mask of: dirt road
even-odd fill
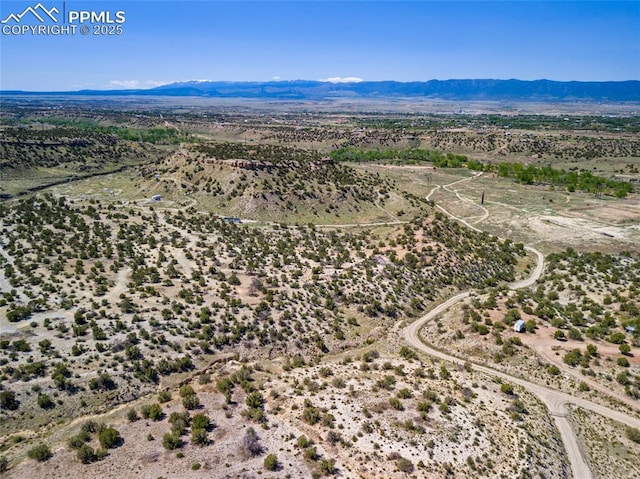
[[[565,393],[551,389],[499,371],[481,364],[472,364],[474,370],[505,380],[522,387],[534,394],[547,406],[557,425],[571,465],[572,474],[575,479],[591,479],[593,475],[581,451],[575,434],[567,418],[568,414],[567,405],[572,404],[633,427],[640,427],[640,419],[608,408],[581,398],[577,398]],[[450,298],[404,329],[404,338],[409,345],[432,356],[454,363],[461,364],[466,361],[430,347],[421,340],[419,333],[423,325],[470,295],[472,291],[464,291]],[[544,255],[534,247],[527,246],[524,248],[536,255],[536,266],[528,278],[509,284],[510,289],[514,290],[531,286],[541,277],[544,267]],[[461,222],[473,230],[480,231],[478,228],[455,216],[437,204],[436,206],[451,218]],[[471,177],[444,186],[443,188],[453,193],[448,187],[461,181],[468,181],[476,177]],[[426,198],[429,199],[434,191],[441,187],[436,185]]]

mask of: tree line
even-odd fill
[[[524,185],[539,184],[547,184],[565,187],[570,193],[577,190],[591,193],[612,195],[620,198],[624,198],[635,189],[630,182],[616,180],[595,175],[588,171],[568,171],[547,166],[528,165],[520,162],[502,162],[498,164],[471,159],[464,155],[458,155],[450,152],[446,154],[431,150],[413,148],[400,150],[394,149],[386,149],[368,150],[355,148],[343,147],[332,151],[330,155],[334,161],[343,162],[393,162],[403,164],[417,164],[425,162],[432,163],[435,167],[446,168],[461,168],[465,167],[471,170],[497,173],[499,177],[512,178]]]

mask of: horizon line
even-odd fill
[[[359,79],[352,81],[347,81],[327,79],[307,79],[300,78],[291,80],[281,79],[257,80],[212,80],[208,79],[204,80],[197,79],[185,80],[180,80],[157,84],[153,86],[146,87],[112,88],[107,87],[99,88],[89,88],[57,90],[35,90],[11,89],[0,89],[0,94],[13,93],[68,93],[91,92],[112,92],[121,91],[125,92],[138,91],[148,91],[161,89],[170,85],[219,83],[226,84],[247,84],[252,83],[256,84],[279,83],[285,84],[298,82],[319,83],[323,83],[337,85],[355,85],[365,83],[401,83],[403,84],[412,83],[447,82],[456,81],[498,81],[502,82],[513,81],[532,83],[537,82],[570,83],[619,83],[640,82],[640,79],[612,80],[554,80],[546,78],[542,78],[531,80],[524,80],[516,78],[454,78],[442,79],[434,78],[427,80],[395,80],[391,79],[381,80],[371,80]]]

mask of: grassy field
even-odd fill
[[[522,185],[510,179],[497,177],[489,172],[477,175],[465,169],[433,169],[425,167],[366,165],[359,164],[356,168],[385,175],[392,179],[402,188],[418,196],[426,196],[433,190],[431,199],[453,214],[484,230],[505,238],[537,245],[548,252],[561,250],[568,246],[580,249],[598,248],[608,252],[625,250],[640,251],[640,247],[636,239],[640,225],[640,193],[633,193],[623,200],[608,196],[597,198],[592,194],[580,192],[568,192],[553,186],[537,185]],[[456,184],[446,188],[442,187],[452,183]],[[484,193],[484,204],[480,203]]]

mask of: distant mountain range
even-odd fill
[[[294,100],[316,100],[346,98],[380,99],[407,98],[502,101],[507,100],[532,101],[640,101],[640,81],[592,82],[564,82],[545,80],[526,81],[518,80],[466,79],[462,80],[433,80],[422,82],[366,81],[350,83],[340,83],[298,80],[291,81],[248,82],[193,81],[174,83],[150,89],[102,90],[83,90],[71,92],[43,92],[1,91],[0,95],[61,95],[120,96],[124,95],[226,98],[242,98]]]

